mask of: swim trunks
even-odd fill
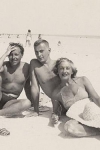
[[[12,100],[17,99],[18,96],[13,94],[8,94],[3,92],[2,94],[2,98],[0,102],[0,109],[2,109],[5,104],[9,101]]]

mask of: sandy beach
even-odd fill
[[[100,148],[100,136],[96,136],[85,138],[76,138],[72,137],[65,132],[63,128],[65,122],[66,122],[67,118],[62,118],[62,119],[57,125],[53,126],[52,125],[50,121],[50,119],[52,107],[50,99],[46,96],[41,95],[41,97],[45,100],[41,102],[43,106],[48,106],[50,109],[50,111],[42,113],[39,117],[19,118],[0,118],[0,127],[7,128],[10,132],[10,136],[6,137],[0,136],[0,144],[1,150],[55,150],[60,150],[64,149],[75,150],[83,150],[83,149],[87,150],[91,148],[93,150],[99,150]],[[43,35],[42,38],[48,40],[50,44],[51,50],[51,57],[52,59],[56,59],[62,57],[66,57],[72,60],[75,64],[78,70],[78,76],[87,76],[91,82],[98,94],[100,95],[100,61],[100,38],[90,37],[77,37],[55,36],[49,36]],[[23,44],[25,49],[25,52],[23,57],[22,60],[23,61],[30,63],[30,60],[35,57],[33,46],[34,41],[36,41],[38,37],[38,35],[33,35],[32,39],[32,43],[31,47],[25,47],[25,35],[20,35],[18,39],[15,35],[12,35],[9,39],[6,34],[5,36],[0,37],[0,56],[5,52],[9,42],[19,42]],[[23,91],[19,98],[26,98],[24,91]],[[60,43],[62,44],[58,45],[58,41],[62,42]]]

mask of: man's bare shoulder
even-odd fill
[[[33,59],[29,62],[34,63],[39,63],[38,59]]]
[[[25,67],[29,68],[29,64],[25,62],[21,62],[21,66],[25,66]]]
[[[1,68],[0,69],[0,73],[1,73],[5,70],[3,69],[9,65],[6,64],[10,64],[8,62],[10,61],[4,61],[4,62]]]
[[[29,64],[25,62],[21,62],[21,68],[22,68],[24,73],[28,73],[29,71]]]
[[[36,59],[32,59],[30,62],[31,67],[35,68],[38,67],[39,67],[43,65]]]

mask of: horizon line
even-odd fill
[[[87,37],[92,38],[96,37],[94,38],[100,38],[100,35],[71,35],[67,34],[69,35],[65,34],[40,34],[40,35],[45,36],[56,36],[69,37],[83,37],[87,38]],[[4,35],[2,36],[7,35],[27,35],[25,34],[20,34],[16,33],[14,34],[10,33],[12,34],[8,33],[4,33],[0,34],[0,35]],[[39,35],[38,33],[36,34],[31,34],[34,35]]]

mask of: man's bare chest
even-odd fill
[[[53,71],[46,68],[45,69],[43,68],[39,68],[35,70],[35,72],[39,81],[42,83],[44,83],[44,84],[51,81],[52,80],[54,80],[56,76],[53,72]]]
[[[2,74],[2,79],[3,83],[22,83],[26,80],[25,76],[21,70],[18,70],[12,73],[9,72],[5,69],[3,73]]]

